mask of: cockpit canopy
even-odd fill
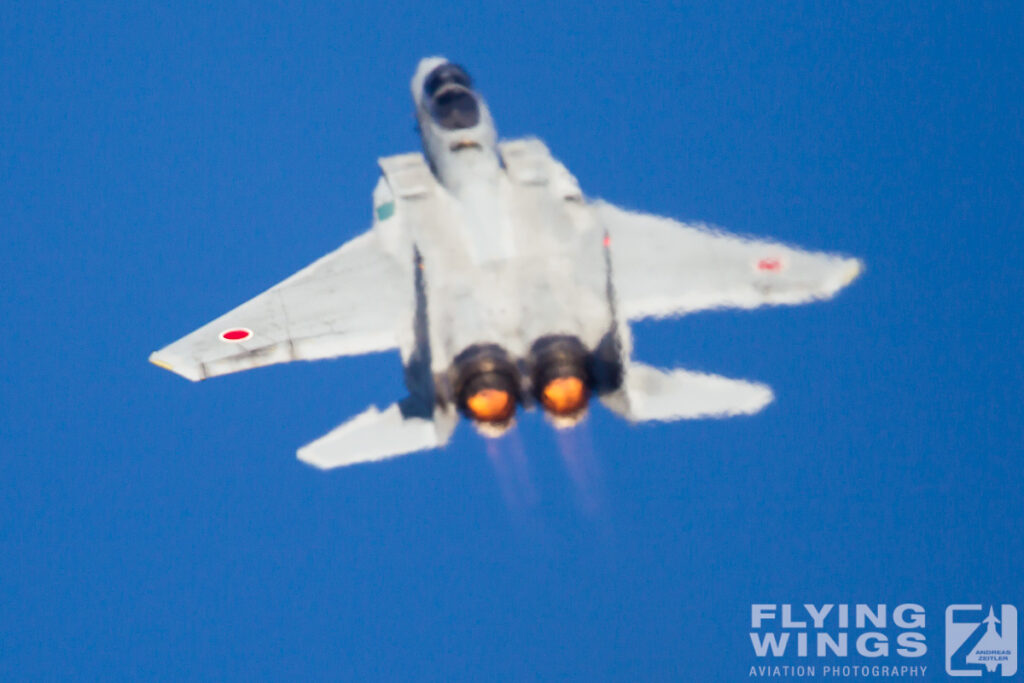
[[[424,94],[427,100],[431,117],[438,125],[447,130],[455,130],[471,128],[477,125],[480,119],[479,105],[476,97],[472,90],[472,79],[460,66],[450,63],[445,63],[434,69],[424,81]]]
[[[461,67],[455,64],[449,62],[441,65],[434,69],[426,78],[424,82],[424,92],[427,98],[433,98],[442,85],[453,83],[464,87],[468,89],[472,89],[472,80],[466,71]]]

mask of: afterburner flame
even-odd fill
[[[514,402],[510,394],[503,390],[487,388],[475,393],[466,400],[466,407],[475,419],[487,422],[498,422],[506,420],[510,417],[514,409]]]
[[[566,415],[576,412],[585,406],[587,399],[586,389],[582,380],[571,376],[553,379],[545,387],[541,395],[541,399],[545,407],[551,412],[557,415]]]

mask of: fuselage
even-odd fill
[[[582,415],[589,395],[602,384],[595,370],[595,352],[607,353],[615,334],[604,233],[583,199],[575,180],[537,140],[499,145],[490,111],[463,70],[439,57],[422,60],[411,83],[417,118],[430,174],[430,192],[396,199],[402,231],[409,237],[420,274],[417,280],[421,330],[402,351],[406,364],[429,364],[429,387],[439,403],[451,402],[488,431],[499,431],[510,423],[516,404],[529,406],[538,402],[551,414],[568,423]],[[426,367],[406,373],[415,384],[409,390],[423,392]]]

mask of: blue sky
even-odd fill
[[[481,680],[738,680],[757,662],[749,639],[751,603],[920,603],[927,611],[928,672],[942,671],[943,610],[954,601],[1023,604],[1021,355],[1024,66],[1022,8],[1016,2],[895,8],[888,3],[739,3],[612,5],[524,2],[512,6],[405,3],[362,9],[335,3],[199,3],[169,7],[132,3],[8,3],[0,12],[0,176],[2,371],[0,382],[0,673],[3,678]],[[555,437],[538,415],[526,417],[506,449],[526,452],[533,503],[507,506],[483,441],[464,426],[446,450],[325,474],[298,463],[293,451],[372,403],[384,405],[404,394],[397,354],[274,367],[193,384],[146,364],[147,354],[256,294],[369,226],[376,157],[417,148],[407,83],[419,57],[442,53],[466,65],[487,97],[502,136],[537,134],[575,174],[587,194],[634,208],[861,257],[867,273],[832,303],[705,315],[636,326],[636,354],[646,361],[767,382],[778,400],[757,417],[632,428],[598,408],[575,438],[594,481],[582,490],[569,477]]]

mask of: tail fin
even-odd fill
[[[640,363],[631,363],[626,367],[622,386],[616,391],[601,398],[602,402],[611,410],[631,421],[671,421],[680,419],[722,417],[756,413],[773,400],[773,392],[766,385],[684,370],[663,371]]]
[[[327,469],[366,462],[376,461],[442,446],[449,440],[457,421],[457,415],[452,411],[437,410],[432,414],[415,399],[410,397],[399,403],[393,404],[381,413],[374,405],[322,437],[300,448],[297,454],[300,460],[322,469]]]

